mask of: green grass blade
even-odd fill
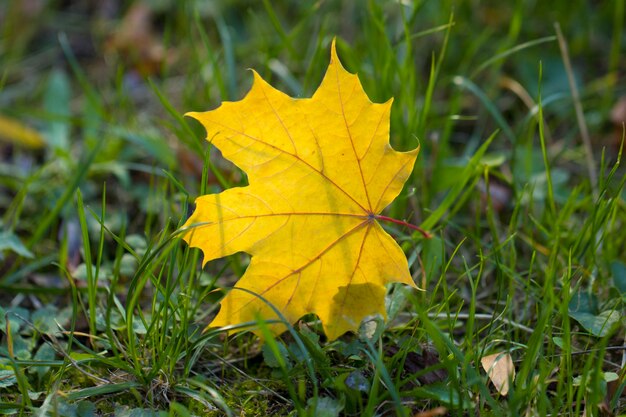
[[[475,176],[480,174],[477,170],[481,160],[488,148],[497,135],[496,131],[484,142],[468,162],[466,166],[459,177],[461,178],[448,193],[444,199],[439,205],[422,223],[420,227],[425,230],[431,230],[436,224],[445,214],[459,196],[459,195],[465,191],[466,184]]]

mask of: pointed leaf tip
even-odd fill
[[[349,73],[345,68],[342,63],[338,56],[337,47],[336,37],[333,37],[331,44],[331,55],[330,59],[329,68],[330,68],[336,65],[337,66],[341,69]]]

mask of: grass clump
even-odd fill
[[[625,305],[626,295],[625,172],[621,164],[624,136],[623,30],[624,2],[558,2],[548,4],[523,2],[492,6],[479,2],[319,2],[242,4],[235,1],[143,4],[111,2],[113,9],[81,2],[32,6],[15,0],[0,6],[0,403],[0,413],[11,415],[427,415],[620,415],[626,412]],[[358,73],[367,93],[378,103],[393,97],[391,141],[397,150],[422,145],[415,172],[388,214],[431,230],[429,240],[386,225],[403,247],[421,292],[393,285],[387,295],[388,322],[373,318],[358,332],[328,343],[315,317],[305,317],[281,337],[261,340],[246,332],[227,337],[223,329],[202,330],[219,307],[220,289],[233,284],[246,268],[248,258],[238,254],[200,268],[200,254],[180,242],[180,232],[195,196],[246,183],[243,175],[205,142],[201,128],[181,116],[186,111],[212,108],[225,100],[238,100],[251,84],[250,67],[290,96],[308,97],[317,87],[328,62],[329,43],[335,35],[342,60],[350,71]],[[516,373],[505,396],[498,391],[481,365],[481,358],[499,352],[510,354]],[[8,129],[5,119],[31,129],[25,136]]]

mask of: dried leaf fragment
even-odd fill
[[[34,149],[39,149],[45,146],[45,141],[39,132],[27,126],[21,122],[15,119],[0,115],[0,141],[6,140],[7,141],[23,147]]]
[[[110,52],[117,52],[126,62],[137,70],[141,74],[147,76],[157,73],[160,69],[162,65],[168,58],[167,51],[153,29],[152,22],[152,10],[148,5],[140,2],[136,2],[131,6],[118,27],[112,34],[106,45],[106,49]]]
[[[432,409],[419,412],[412,417],[433,417],[442,416],[446,415],[448,411],[447,408],[443,407],[444,406],[440,406]]]
[[[497,391],[502,395],[507,395],[510,387],[510,381],[513,381],[515,377],[515,370],[512,358],[506,351],[485,356],[481,359],[481,363],[489,378],[494,385]]]

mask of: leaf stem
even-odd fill
[[[432,234],[429,232],[417,226],[407,222],[386,216],[382,215],[375,215],[374,218],[378,220],[390,222],[399,225],[406,227],[410,229],[415,230],[422,234],[425,238],[429,239],[432,238]]]

